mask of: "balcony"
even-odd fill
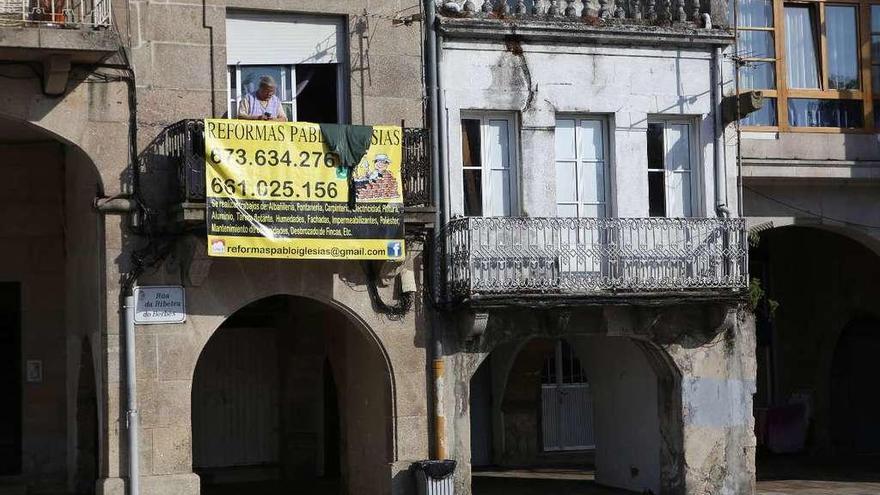
[[[45,62],[49,59],[51,64],[47,73],[58,73],[71,64],[91,64],[99,62],[118,50],[119,42],[115,33],[111,28],[111,0],[0,0],[0,61]]]
[[[446,228],[446,296],[449,301],[488,301],[521,297],[529,299],[564,299],[592,297],[598,300],[613,299],[621,296],[718,298],[719,296],[740,297],[748,285],[747,260],[748,247],[744,219],[698,218],[572,218],[462,217],[451,220]]]
[[[183,120],[168,127],[156,137],[140,156],[141,190],[148,209],[157,212],[172,212],[172,217],[165,220],[175,224],[204,225],[206,195],[204,141],[204,120]],[[404,128],[402,175],[405,222],[417,224],[433,224],[433,202],[431,186],[431,167],[428,148],[429,134],[425,128]]]

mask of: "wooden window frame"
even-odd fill
[[[776,90],[761,90],[766,98],[776,98],[777,126],[743,126],[742,130],[762,132],[825,133],[875,133],[873,104],[874,100],[871,69],[873,63],[880,64],[880,61],[873,61],[871,55],[871,5],[880,5],[880,0],[773,0],[773,28],[761,28],[737,26],[735,31],[772,31],[774,35]],[[784,9],[786,4],[814,5],[818,16],[818,38],[820,82],[821,89],[792,89],[788,87],[787,75],[785,19]],[[857,25],[858,60],[860,75],[860,90],[838,90],[828,89],[827,28],[825,22],[825,9],[826,5],[851,5],[856,7]],[[790,125],[788,117],[788,98],[850,100],[861,101],[863,109],[863,126],[859,128],[815,127],[795,127]],[[744,58],[743,61],[773,61],[773,59]],[[735,77],[739,78],[739,67]],[[747,91],[740,87],[740,92]],[[738,24],[738,18],[733,21]]]

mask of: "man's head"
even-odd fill
[[[267,75],[262,75],[259,80],[259,85],[257,90],[256,95],[259,99],[264,101],[269,99],[275,94],[276,88],[276,82],[271,76]]]
[[[384,154],[380,154],[375,157],[374,162],[375,167],[377,171],[382,172],[386,171],[391,163],[390,158]]]

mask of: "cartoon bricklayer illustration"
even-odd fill
[[[396,180],[390,169],[391,161],[389,157],[385,154],[377,154],[373,161],[374,165],[372,170],[367,162],[362,162],[358,167],[353,181],[356,189],[356,195],[358,200],[384,199],[394,199],[399,197],[399,193]]]

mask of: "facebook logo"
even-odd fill
[[[399,258],[402,254],[402,247],[401,242],[397,241],[387,243],[387,256],[393,258]]]

